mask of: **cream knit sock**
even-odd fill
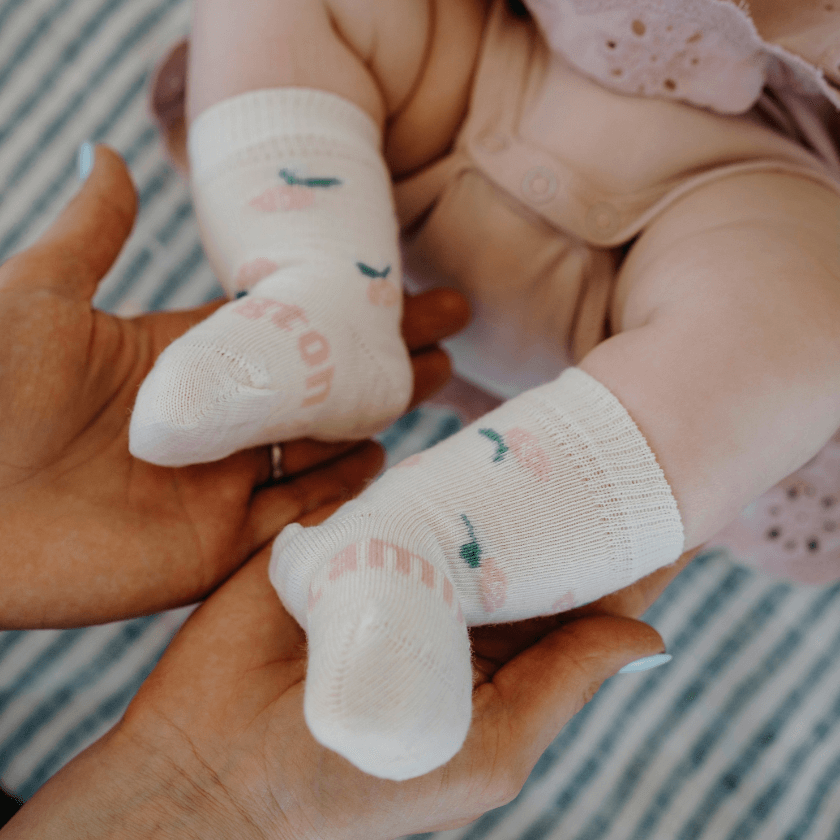
[[[275,541],[269,575],[284,604],[307,631],[309,656],[304,705],[307,723],[317,739],[367,772],[384,778],[403,779],[426,773],[450,759],[461,748],[471,717],[471,666],[466,625],[506,622],[564,611],[621,588],[679,557],[684,543],[681,519],[669,485],[643,435],[617,399],[601,383],[574,367],[553,382],[520,395],[433,448],[398,465],[317,528],[289,525]]]
[[[401,337],[401,275],[397,225],[388,173],[380,152],[380,133],[371,118],[354,104],[333,94],[307,89],[272,89],[245,93],[212,106],[192,123],[188,138],[194,204],[208,258],[225,290],[235,299],[171,344],[161,355],[140,390],[130,424],[130,449],[136,456],[168,467],[217,460],[245,447],[306,436],[329,440],[364,437],[382,429],[406,408],[413,379],[408,354]]]

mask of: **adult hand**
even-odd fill
[[[186,312],[156,313],[126,320],[92,308],[91,299],[99,282],[115,261],[131,231],[137,211],[136,191],[124,162],[112,149],[99,145],[92,174],[41,240],[0,267],[0,543],[3,547],[3,585],[0,589],[0,628],[61,627],[113,620],[189,603],[205,595],[283,527],[303,513],[349,490],[340,468],[320,478],[269,486],[270,462],[267,446],[243,452],[219,462],[177,469],[159,467],[131,458],[127,443],[129,416],[139,387],[160,351],[221,304],[223,300]],[[415,403],[436,390],[449,376],[449,360],[433,344],[463,327],[468,317],[467,303],[454,292],[440,290],[405,302],[404,335],[414,353]],[[283,445],[284,474],[292,476],[347,451],[352,446],[300,441]]]
[[[653,629],[629,617],[647,608],[690,556],[623,591],[571,614],[512,625],[476,628],[472,635],[476,662],[472,726],[462,750],[442,768],[410,781],[394,782],[368,776],[312,739],[303,717],[305,636],[283,607],[267,579],[268,549],[244,566],[190,617],[115,729],[75,759],[40,790],[1,834],[0,838],[167,838],[307,840],[374,840],[458,827],[511,800],[519,791],[538,758],[570,718],[593,696],[601,682],[627,663],[663,650],[662,640]],[[332,511],[329,507],[303,519],[313,525]]]

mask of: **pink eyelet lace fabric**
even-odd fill
[[[840,110],[840,0],[754,0],[750,3],[732,0],[523,0],[552,48],[580,71],[612,90],[629,95],[654,96],[688,103],[726,114],[745,113],[770,87],[796,117],[798,130],[840,176],[839,137],[832,137],[814,116],[814,103],[827,100]],[[815,584],[840,580],[840,431],[814,459],[759,498],[705,547],[726,549],[735,560],[775,576]]]
[[[524,0],[552,48],[580,70],[610,89],[626,94],[654,96],[683,101],[724,113],[743,113],[753,106],[766,84],[805,94],[822,94],[840,110],[840,92],[824,78],[828,71],[836,84],[840,84],[840,4],[804,0],[753,0],[754,10],[743,0],[736,4],[733,0]]]
[[[736,520],[709,543],[709,547],[726,548],[736,560],[772,575],[810,584],[823,584],[840,580],[840,431],[813,459],[752,503]]]

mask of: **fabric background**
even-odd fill
[[[675,660],[654,672],[613,677],[546,751],[518,799],[461,830],[425,837],[471,840],[840,840],[840,586],[812,587],[787,584],[746,569],[722,554],[705,554],[686,569],[645,616],[661,632]],[[189,0],[0,0],[0,262],[34,242],[76,190],[76,151],[83,140],[108,143],[126,158],[138,188],[141,210],[129,242],[95,298],[98,306],[125,314],[197,304],[221,293],[202,252],[187,186],[168,163],[148,106],[149,83],[156,64],[189,29]],[[60,766],[113,725],[190,609],[77,631],[0,632],[0,782],[16,795],[28,799]],[[457,416],[429,406],[408,416],[382,435],[392,463],[458,429]]]

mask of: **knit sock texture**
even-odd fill
[[[460,749],[469,726],[471,689],[468,640],[462,626],[506,622],[569,610],[621,588],[679,557],[683,546],[683,527],[673,494],[645,438],[617,398],[581,369],[571,368],[557,380],[515,398],[434,447],[399,464],[317,528],[287,527],[274,544],[270,576],[283,602],[309,634],[309,662],[305,696],[305,717],[316,738],[371,774],[395,780],[420,775],[446,762]]]
[[[354,104],[332,94],[306,89],[273,89],[246,93],[223,101],[200,115],[190,128],[188,143],[194,204],[209,261],[232,301],[174,342],[161,354],[138,395],[130,426],[130,451],[145,460],[170,466],[217,460],[245,447],[308,436],[327,441],[367,436],[385,427],[403,411],[410,397],[412,374],[400,327],[402,304],[398,231],[388,173],[379,150],[379,132],[371,118]]]

